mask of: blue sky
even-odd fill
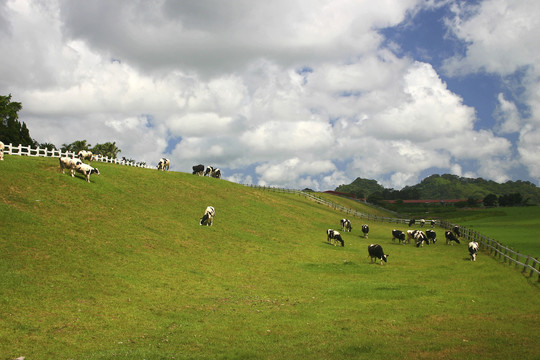
[[[271,3],[243,1],[183,1],[161,0],[146,2],[96,0],[82,3],[69,0],[0,0],[0,52],[10,55],[0,57],[0,94],[10,94],[24,105],[20,115],[36,140],[60,145],[85,138],[90,144],[115,141],[123,156],[152,164],[164,156],[171,159],[171,170],[187,172],[198,163],[220,167],[226,181],[327,191],[360,177],[377,180],[383,186],[396,189],[415,184],[433,173],[485,178],[496,181],[527,180],[539,185],[540,177],[540,100],[540,51],[535,34],[540,32],[540,3],[535,0],[494,0],[472,1],[446,0],[394,0],[376,1],[278,0]]]

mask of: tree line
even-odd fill
[[[28,146],[44,148],[51,150],[59,150],[53,143],[39,143],[31,137],[27,125],[23,122],[19,121],[18,113],[22,108],[22,103],[11,101],[12,97],[10,93],[9,95],[5,96],[0,95],[0,141],[6,144],[20,144],[23,146]],[[111,158],[116,158],[121,151],[117,146],[115,142],[108,142],[101,144],[96,144],[92,146],[85,140],[78,140],[68,144],[62,144],[60,150],[77,153],[82,150],[88,150],[95,154],[99,154]],[[126,161],[132,161],[127,158]]]

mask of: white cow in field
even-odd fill
[[[215,210],[213,206],[208,206],[205,211],[204,215],[203,216],[200,220],[200,225],[202,225],[211,226],[213,223],[213,219],[215,215]]]
[[[4,143],[0,141],[0,161],[3,161],[4,159],[4,147],[5,149]]]
[[[72,177],[74,177],[74,173],[77,165],[83,164],[82,163],[81,159],[65,157],[60,157],[59,159],[59,163],[60,169],[64,175],[64,170],[66,169],[70,170],[70,173]]]
[[[90,163],[93,158],[93,153],[90,151],[86,150],[82,150],[80,151],[79,151],[77,156],[81,161],[88,160],[89,162]]]
[[[93,174],[100,175],[99,169],[95,168],[94,168],[89,165],[84,163],[79,163],[75,168],[76,171],[84,175],[86,179],[87,182],[90,183],[90,175]]]
[[[158,163],[157,168],[158,170],[165,171],[167,170],[168,172],[170,165],[170,160],[166,158],[161,158]]]

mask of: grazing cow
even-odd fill
[[[72,177],[74,177],[74,173],[77,165],[83,164],[81,163],[83,162],[79,159],[66,157],[60,157],[59,159],[59,163],[60,169],[64,175],[64,170],[66,169],[70,170],[70,173]]]
[[[435,226],[436,222],[435,220],[431,220],[430,223],[432,228]]]
[[[163,171],[167,170],[168,172],[170,165],[170,160],[166,158],[161,158],[158,163],[157,168],[159,170]]]
[[[426,243],[429,244],[430,239],[433,245],[436,241],[436,232],[434,230],[430,229],[428,229],[427,231],[426,229],[426,234],[427,238]]]
[[[420,227],[423,227],[425,224],[426,220],[425,219],[421,219],[420,222]]]
[[[0,161],[3,161],[4,159],[4,147],[5,149],[4,143],[0,141]]]
[[[205,211],[204,215],[203,216],[200,220],[200,225],[212,226],[213,222],[213,219],[215,215],[215,210],[213,206],[208,206]]]
[[[91,151],[86,150],[82,150],[78,152],[77,156],[81,161],[88,160],[89,162],[90,163],[93,157],[93,155]]]
[[[428,239],[426,235],[423,231],[417,231],[414,236],[416,243],[416,247],[420,247],[421,245],[423,248],[424,243],[428,244],[429,246],[429,242]]]
[[[413,219],[409,220],[409,224],[408,222],[409,227],[410,227],[415,224],[415,219]]]
[[[205,166],[201,164],[200,164],[192,167],[193,171],[193,173],[191,174],[196,175],[203,176],[204,174]]]
[[[211,166],[206,167],[206,171],[204,173],[205,176],[209,176],[211,177],[220,179],[221,177],[221,172],[219,168],[215,168]]]
[[[371,257],[371,262],[372,264],[375,258],[376,258],[380,260],[381,266],[383,261],[387,263],[387,257],[390,255],[384,253],[382,248],[381,245],[377,244],[372,244],[368,246],[368,256]]]
[[[405,243],[405,238],[406,236],[404,232],[403,231],[394,229],[393,231],[392,229],[392,240],[394,243],[395,239],[398,239],[398,243],[406,244]]]
[[[362,227],[362,231],[364,235],[364,236],[367,240],[369,231],[369,226],[367,224],[363,224]]]
[[[328,229],[327,232],[327,242],[328,242],[332,244],[333,243],[335,247],[337,244],[337,242],[340,242],[342,247],[344,247],[344,241],[338,231],[332,229]]]
[[[87,182],[90,183],[90,175],[93,174],[100,175],[99,169],[95,168],[94,168],[89,165],[84,163],[79,163],[75,168],[76,171],[84,175],[86,179]]]
[[[459,244],[460,244],[460,242],[458,238],[454,233],[450,231],[446,231],[445,234],[446,242],[447,246],[450,242],[453,246],[453,241]]]
[[[352,228],[350,220],[346,219],[341,219],[340,222],[342,230],[343,231],[351,232]]]
[[[410,243],[410,240],[415,238],[416,234],[419,231],[417,230],[407,230],[407,235],[406,242],[409,243]]]
[[[459,225],[458,227],[457,225],[453,227],[452,230],[457,237],[461,237],[461,235]]]
[[[479,246],[478,242],[472,241],[468,243],[468,248],[471,259],[471,261],[476,261],[477,251],[478,253]]]

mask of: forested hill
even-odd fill
[[[527,181],[509,181],[502,184],[480,178],[466,178],[448,174],[440,175],[435,174],[428,177],[421,181],[421,183],[411,186],[407,186],[400,190],[386,189],[374,180],[370,180],[358,178],[348,185],[341,185],[335,189],[339,192],[350,193],[358,197],[368,197],[376,195],[385,199],[401,199],[405,200],[410,199],[466,199],[470,198],[479,199],[483,199],[489,195],[494,195],[498,197],[514,194],[520,194],[523,201],[529,204],[540,204],[540,188],[533,184]]]

